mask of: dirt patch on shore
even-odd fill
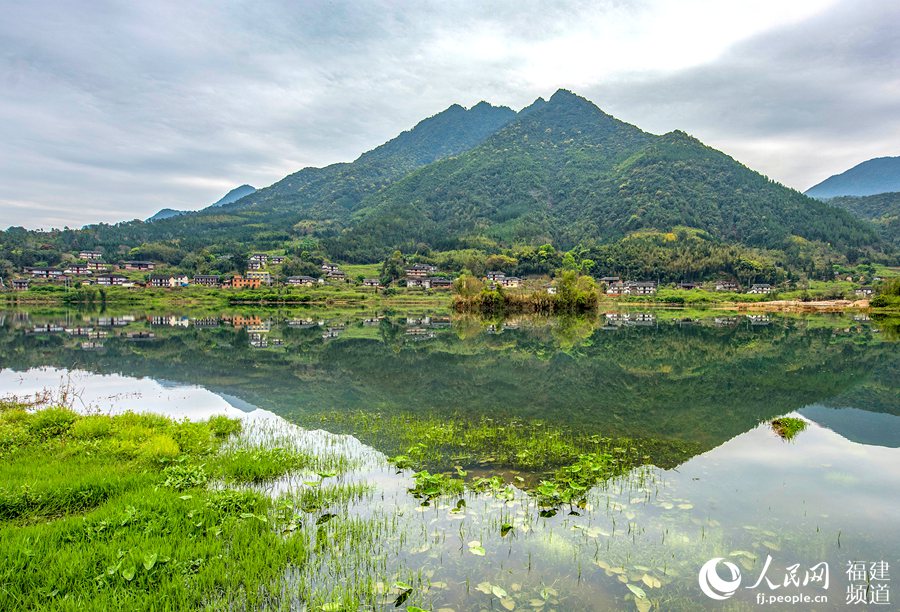
[[[741,311],[794,312],[798,313],[813,312],[841,312],[849,310],[863,310],[869,308],[869,300],[833,300],[804,302],[796,300],[777,300],[765,302],[741,302],[728,306]]]

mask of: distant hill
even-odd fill
[[[220,207],[234,202],[248,195],[255,193],[257,190],[256,188],[246,184],[245,184],[231,190],[219,200],[211,205],[210,207]]]
[[[234,202],[257,191],[254,187],[245,184],[233,189],[215,203],[211,204],[208,208],[220,207]],[[146,220],[149,222],[157,221],[178,216],[185,214],[190,211],[182,211],[169,208],[164,208]]]
[[[900,191],[861,197],[847,196],[831,198],[828,202],[874,224],[884,239],[900,248]]]
[[[159,211],[155,214],[147,219],[147,222],[151,222],[169,218],[184,214],[185,211],[181,211],[169,208],[164,208]]]
[[[864,162],[840,174],[832,176],[804,192],[809,196],[822,199],[844,196],[866,196],[891,192],[900,192],[900,156],[875,158]]]

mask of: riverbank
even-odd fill
[[[727,305],[727,309],[736,310],[740,312],[749,311],[798,313],[838,313],[852,311],[868,311],[870,307],[869,300],[836,300],[810,301],[806,302],[797,300],[774,300],[765,302],[738,302]]]
[[[235,291],[200,287],[190,287],[175,289],[110,287],[67,291],[61,287],[37,290],[0,292],[0,303],[13,306],[131,307],[146,310],[193,308],[213,310],[234,307],[287,308],[304,307],[394,309],[414,309],[429,308],[492,316],[502,314],[542,314],[549,315],[587,313],[606,309],[640,307],[667,309],[685,308],[694,310],[813,313],[872,312],[887,314],[900,314],[900,302],[891,302],[885,306],[873,308],[868,299],[834,299],[830,300],[772,299],[765,295],[717,294],[699,291],[681,291],[665,290],[653,295],[610,298],[603,295],[592,297],[586,293],[566,301],[545,292],[488,291],[474,296],[463,297],[446,291],[429,291],[401,288],[378,292],[352,287],[332,287],[305,289],[283,288],[268,290]]]
[[[67,290],[63,287],[47,285],[38,289],[0,292],[1,302],[14,306],[46,305],[98,306],[105,305],[129,306],[147,309],[168,307],[209,308],[222,308],[232,306],[288,307],[293,306],[338,306],[407,307],[450,305],[449,292],[429,292],[405,288],[379,292],[353,287],[278,288],[254,290],[230,290],[195,286],[172,289],[133,287],[92,287]]]
[[[445,589],[426,572],[407,567],[395,545],[399,534],[398,517],[411,512],[411,519],[439,504],[446,511],[449,496],[460,519],[482,517],[505,539],[514,529],[526,533],[534,517],[552,518],[560,506],[585,507],[588,490],[611,478],[647,478],[645,472],[631,472],[645,462],[649,448],[620,439],[586,438],[570,448],[552,428],[532,432],[519,424],[512,439],[507,429],[487,420],[475,427],[445,431],[446,423],[423,423],[417,430],[420,451],[393,458],[390,463],[374,455],[366,459],[330,434],[307,432],[317,441],[304,443],[277,417],[256,428],[250,415],[239,420],[220,416],[190,423],[152,414],[83,415],[59,406],[38,408],[9,402],[0,404],[0,549],[7,561],[0,570],[0,609],[294,609],[299,602],[305,609],[334,611],[391,606],[418,612]],[[460,448],[506,440],[518,448],[518,462],[525,451],[548,476],[524,490],[522,477],[517,489],[489,469],[468,473],[457,467],[430,473],[423,468],[432,459],[443,464],[449,456],[422,442],[443,431],[445,442]],[[520,593],[502,595],[505,610],[529,597],[557,606],[559,594],[535,584]],[[390,482],[377,479],[379,487],[350,475],[363,464],[366,475],[377,466],[395,473]],[[492,516],[494,499],[523,506],[522,517]],[[543,462],[537,448],[551,444],[566,465],[556,470]],[[386,512],[371,513],[371,494],[395,498]],[[488,555],[481,541],[469,539],[467,556]],[[370,507],[363,517],[348,510],[355,503]],[[370,561],[372,556],[387,560],[387,550],[394,570]]]

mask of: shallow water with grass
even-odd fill
[[[0,397],[31,407],[30,420],[39,406],[68,405],[78,416],[143,411],[201,422],[220,414],[239,420],[240,430],[223,431],[199,478],[172,435],[114,428],[116,447],[144,471],[121,473],[122,479],[158,478],[157,487],[178,485],[183,496],[254,494],[255,506],[224,517],[267,543],[270,554],[251,576],[265,586],[266,597],[237,596],[230,579],[186,579],[198,593],[184,605],[325,610],[383,609],[470,610],[753,610],[761,597],[811,597],[810,603],[771,603],[770,609],[846,609],[849,593],[860,594],[847,563],[884,561],[897,568],[900,534],[894,513],[900,499],[900,397],[897,323],[850,316],[789,317],[668,311],[615,311],[590,319],[483,320],[436,313],[331,313],[272,311],[218,314],[6,312],[0,337]],[[132,486],[128,480],[78,505],[2,517],[0,545],[22,544],[34,529],[130,507],[115,492]],[[39,585],[47,608],[76,609],[74,594],[109,594],[77,563],[64,585]],[[102,418],[80,416],[52,438],[63,445],[110,435]],[[61,456],[85,484],[99,478],[88,458],[76,453]],[[714,578],[703,592],[698,577],[704,564],[719,557]],[[867,575],[863,597],[883,597],[879,580]],[[117,569],[127,599],[132,556]],[[41,475],[48,501],[62,484]],[[0,485],[6,497],[21,500],[21,489]],[[165,556],[191,575],[191,560]],[[0,596],[16,592],[7,573]],[[149,528],[136,541],[161,537]],[[11,433],[0,443],[15,450]],[[222,544],[212,529],[209,545]]]

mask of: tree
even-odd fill
[[[463,273],[454,281],[453,286],[454,291],[459,295],[463,297],[472,297],[479,294],[484,288],[484,283],[479,279],[468,273]]]
[[[401,278],[405,275],[405,260],[400,250],[396,250],[384,260],[382,267],[380,279],[382,284],[386,286],[392,282]]]
[[[485,262],[488,269],[493,270],[498,270],[509,273],[518,263],[518,262],[515,258],[501,254],[497,254],[495,255],[490,255]]]

